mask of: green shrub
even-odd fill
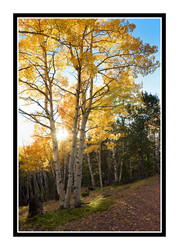
[[[81,195],[83,197],[89,196],[89,191],[85,191],[87,192],[82,192]]]

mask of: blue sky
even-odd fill
[[[159,19],[153,18],[155,19],[147,18],[139,18],[137,19],[128,19],[129,23],[133,23],[137,26],[136,27],[133,32],[134,37],[140,37],[140,38],[144,43],[148,43],[151,45],[156,45],[158,48],[158,53],[155,54],[156,60],[160,60],[160,51],[161,47],[160,34],[160,24],[161,20],[158,18]],[[143,89],[150,93],[155,94],[160,98],[160,92],[161,88],[160,84],[161,80],[161,68],[158,68],[154,73],[144,77],[140,76],[136,80],[137,83],[143,82]]]
[[[155,54],[157,60],[160,60],[160,19],[138,18],[140,19],[128,19],[129,23],[133,23],[137,26],[136,27],[133,32],[134,37],[140,37],[141,41],[142,39],[144,43],[149,43],[150,45],[154,45],[158,46],[158,48],[159,52]],[[144,77],[140,76],[136,79],[136,82],[139,83],[143,82],[143,90],[148,92],[149,93],[156,94],[160,99],[160,74],[161,70],[159,67],[154,73]],[[24,120],[21,115],[19,118],[18,134],[19,144],[22,145],[24,141],[24,143],[32,141],[30,138],[30,134],[32,134],[34,124],[27,121],[24,124]]]

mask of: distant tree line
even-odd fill
[[[128,102],[126,116],[118,114],[116,118],[116,122],[111,124],[113,130],[113,134],[121,134],[117,139],[112,139],[108,138],[102,141],[99,148],[90,152],[86,151],[83,156],[82,188],[85,187],[89,190],[109,185],[118,185],[131,182],[138,179],[143,178],[157,174],[160,174],[160,110],[159,99],[157,96],[144,92],[141,97],[142,101],[140,105],[136,107]],[[56,177],[55,164],[52,151],[50,144],[50,140],[39,136],[32,145],[21,147],[19,159],[19,202],[20,206],[27,205],[29,201],[30,196],[39,195],[42,201],[46,201],[54,199],[59,199],[56,184]],[[68,173],[67,163],[69,156],[69,152],[67,144],[61,147],[59,156],[61,164],[62,176],[64,183],[64,189],[67,189]],[[86,147],[90,147],[90,138],[86,138]]]

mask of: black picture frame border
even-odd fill
[[[162,237],[166,237],[166,13],[13,13],[13,236],[16,237],[77,237]],[[84,18],[90,17],[92,18],[96,17],[113,18],[122,18],[120,17],[129,18],[161,18],[162,26],[162,44],[161,42],[162,50],[162,105],[161,109],[162,111],[162,117],[161,121],[162,133],[162,195],[162,228],[161,232],[106,232],[39,232],[35,231],[19,232],[17,229],[18,210],[17,207],[17,179],[18,175],[17,170],[17,163],[18,165],[17,156],[18,151],[17,144],[18,138],[17,115],[17,49],[17,22],[18,18],[24,18],[34,18],[38,17],[45,18],[71,18],[69,17]]]

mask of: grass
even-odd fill
[[[121,198],[125,196],[125,191],[129,189],[131,190],[136,190],[143,186],[147,185],[156,178],[159,176],[155,176],[149,178],[143,179],[136,182],[124,185],[116,186],[109,186],[104,188],[103,193],[102,194],[100,188],[90,192],[89,191],[89,195],[82,197],[82,202],[86,202],[90,204],[85,205],[80,208],[72,208],[64,210],[59,209],[55,210],[55,205],[53,210],[49,211],[48,207],[48,203],[42,204],[46,208],[45,211],[46,211],[44,215],[38,215],[31,218],[27,218],[28,208],[26,207],[20,209],[21,214],[19,220],[20,231],[43,231],[47,230],[49,231],[54,229],[58,227],[58,230],[63,231],[63,225],[67,223],[81,218],[86,217],[94,213],[106,211],[110,208],[110,205],[114,203],[116,199]],[[49,203],[51,208],[54,202],[50,201]]]
[[[88,205],[86,205],[80,208],[74,208],[63,210],[59,210],[51,212],[47,212],[43,215],[38,215],[34,217],[30,218],[27,218],[21,217],[20,222],[20,230],[23,231],[24,225],[26,229],[35,231],[36,230],[44,231],[47,230],[52,230],[57,227],[65,224],[71,221],[79,219],[79,218],[88,216],[91,214],[108,210],[113,201],[111,198],[100,198],[93,201]]]

